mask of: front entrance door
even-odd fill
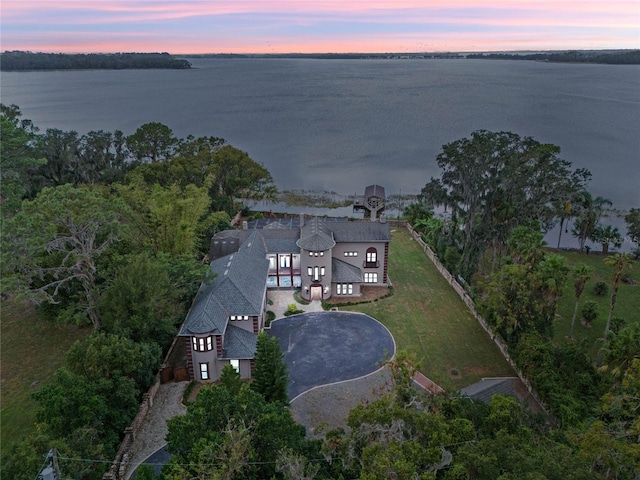
[[[310,293],[310,299],[313,300],[322,300],[322,287],[323,286],[320,285],[316,286],[311,286]]]

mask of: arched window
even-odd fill
[[[365,268],[371,268],[376,267],[378,266],[377,255],[377,251],[375,248],[371,247],[367,249],[366,254]]]

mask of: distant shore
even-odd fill
[[[626,50],[577,50],[532,52],[526,51],[504,52],[418,52],[396,53],[298,53],[276,54],[233,54],[229,53],[191,54],[180,55],[181,58],[218,58],[222,59],[243,58],[280,58],[303,59],[339,59],[343,60],[390,59],[474,59],[542,61],[560,63],[594,63],[601,64],[634,65],[640,64],[640,50]]]
[[[0,54],[0,70],[5,71],[90,70],[101,69],[115,70],[132,69],[191,69],[191,64],[186,60],[177,58],[167,53],[126,53],[104,54],[69,54],[37,53],[21,51],[8,51]]]

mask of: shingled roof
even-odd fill
[[[327,227],[333,234],[336,242],[391,242],[390,224],[383,222],[326,222]]]
[[[211,264],[211,271],[217,274],[209,284],[203,283],[182,326],[179,335],[208,334],[224,334],[227,328],[228,319],[229,315],[260,315],[266,284],[269,262],[266,258],[266,246],[262,237],[255,230],[235,253],[214,260]]]
[[[231,324],[229,324],[225,333],[224,344],[224,348],[222,358],[237,359],[253,359],[256,352],[257,336],[253,333]]]
[[[341,260],[333,257],[332,262],[332,283],[358,283],[363,281],[363,276],[360,269]]]
[[[327,222],[322,221],[319,217],[314,217],[300,230],[300,238],[295,244],[300,248],[309,251],[326,251],[334,247],[336,243],[331,232],[327,227]]]

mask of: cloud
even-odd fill
[[[178,53],[225,52],[282,52],[447,50],[609,48],[640,48],[638,32],[639,7],[637,1],[622,1],[492,0],[429,1],[337,0],[236,0],[206,1],[184,0],[149,0],[145,1],[99,0],[89,2],[85,0],[2,0],[2,48],[49,51],[168,51]]]

